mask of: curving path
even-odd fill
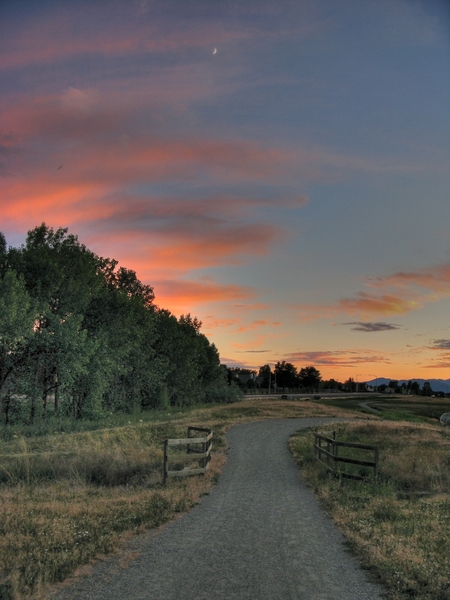
[[[153,533],[135,538],[127,549],[128,554],[106,560],[94,567],[91,575],[51,596],[52,600],[330,600],[381,600],[383,589],[371,580],[345,548],[343,537],[323,511],[309,489],[305,486],[287,446],[289,436],[300,429],[327,422],[332,419],[281,419],[236,425],[229,430],[227,437],[230,447],[228,461],[217,485],[200,503],[184,516]]]

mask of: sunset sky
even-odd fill
[[[300,368],[314,364],[325,378],[367,380],[377,377],[450,379],[450,2],[443,0],[58,0],[3,0],[0,6],[0,229],[11,246],[23,244],[27,231],[44,222],[53,228],[66,227],[95,253],[117,259],[155,289],[156,303],[178,315],[189,312],[203,321],[202,330],[218,348],[224,364],[251,368],[285,359]]]

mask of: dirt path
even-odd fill
[[[288,437],[296,431],[331,419],[282,419],[237,425],[231,428],[227,436],[230,446],[228,462],[215,488],[195,508],[180,519],[165,526],[155,533],[135,538],[125,553],[98,564],[90,576],[52,596],[52,600],[294,600],[376,600],[381,598],[382,588],[372,581],[345,548],[343,538],[303,482],[287,447]]]

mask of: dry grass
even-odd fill
[[[324,467],[313,457],[313,434],[300,434],[291,439],[291,448],[311,485],[352,546],[369,568],[374,569],[389,588],[389,599],[400,600],[413,597],[425,600],[450,600],[450,432],[438,426],[395,422],[373,422],[364,424],[352,423],[340,427],[336,438],[340,440],[378,445],[380,449],[380,477],[374,484],[335,479],[327,475]]]
[[[160,525],[192,507],[214,484],[226,459],[225,430],[236,422],[272,418],[327,416],[352,416],[351,412],[306,401],[287,401],[251,398],[237,404],[205,407],[181,414],[168,414],[157,421],[137,422],[126,426],[87,432],[31,437],[16,437],[2,444],[0,457],[0,599],[7,600],[39,599],[45,597],[49,585],[64,580],[81,565],[87,564],[96,557],[116,551],[127,536]],[[162,484],[163,439],[186,436],[186,425],[208,426],[214,430],[213,455],[207,475],[181,481],[171,480],[166,489]]]

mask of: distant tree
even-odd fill
[[[343,384],[339,382],[332,378],[333,379],[327,380],[325,380],[321,382],[321,388],[325,390],[330,390],[334,391],[341,390],[343,386]]]
[[[228,368],[228,381],[233,382],[237,385],[242,389],[249,387],[254,387],[254,380],[256,376],[256,371],[254,370],[237,367]],[[247,384],[251,381],[250,385]]]
[[[297,368],[292,364],[283,360],[283,361],[276,363],[274,370],[274,374],[276,378],[276,383],[277,387],[287,388],[296,387],[298,384],[298,377]]]
[[[299,373],[298,379],[300,386],[309,389],[313,390],[317,390],[319,386],[322,379],[320,371],[313,366],[308,366],[301,369]]]
[[[390,380],[388,387],[394,391],[396,393],[401,393],[401,386],[399,386],[399,384],[398,380]]]
[[[418,382],[417,381],[413,381],[411,384],[410,389],[412,394],[415,395],[419,395],[420,391],[420,387]]]
[[[427,396],[429,396],[428,397],[433,395],[433,391],[429,382],[425,381],[427,382],[424,382],[422,390],[422,395]]]
[[[356,391],[356,384],[353,378],[350,377],[350,378],[345,381],[344,383],[344,387],[345,391],[354,392]]]
[[[259,385],[262,389],[263,388],[267,389],[272,382],[273,384],[273,375],[271,371],[270,365],[267,364],[260,367],[259,366],[258,376],[257,376],[260,381]]]

